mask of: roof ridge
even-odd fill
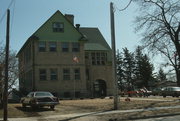
[[[98,29],[98,27],[80,27],[80,29]]]

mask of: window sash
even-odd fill
[[[69,43],[65,42],[63,43],[62,44],[62,52],[68,52],[69,50]]]
[[[57,47],[57,43],[55,42],[50,42],[49,45],[49,51],[54,52],[55,52]]]
[[[45,52],[46,50],[46,42],[39,42],[38,46],[39,50],[39,52]]]
[[[64,24],[61,22],[54,22],[53,25],[53,32],[64,32]]]
[[[80,80],[80,69],[74,69],[74,72],[75,76],[74,74],[75,78],[74,76],[75,80]]]
[[[105,65],[105,64],[107,61],[107,53],[103,52],[93,52],[92,54],[91,52],[91,57],[92,65]]]
[[[80,50],[80,44],[78,43],[72,43],[72,52],[79,52]]]

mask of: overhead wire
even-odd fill
[[[11,26],[10,24],[11,28],[11,34],[12,32],[13,28],[12,30],[14,19],[15,7],[16,0],[14,0],[13,4],[14,2],[12,9],[12,15]]]
[[[132,1],[132,0],[129,1],[129,2],[124,8],[120,9],[116,6],[114,7],[119,11],[123,11],[127,9],[130,5]]]
[[[0,24],[2,22],[6,15],[6,10],[0,20]],[[15,0],[11,0],[11,1],[8,6],[7,9],[9,9],[12,5],[14,1],[15,3]]]
[[[10,9],[12,6],[12,15],[11,19],[12,17],[10,25],[11,29],[10,31],[12,31],[9,33],[12,33],[13,28],[12,30],[14,19],[15,5],[16,0],[11,0],[11,1],[8,6],[7,9]],[[0,24],[1,24],[6,16],[7,11],[5,11],[1,19],[0,20]],[[2,37],[5,38],[7,36]],[[2,40],[4,39],[0,40],[0,41],[4,41]]]
[[[4,13],[0,20],[0,24],[2,22],[6,15],[6,12],[4,12]]]

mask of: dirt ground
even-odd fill
[[[8,107],[8,112],[9,116],[7,117],[14,117],[12,118],[19,117],[39,117],[55,115],[62,115],[79,113],[100,112],[104,112],[113,110],[114,106],[114,100],[109,98],[104,98],[106,99],[85,99],[79,100],[81,99],[73,100],[60,100],[60,104],[55,107],[55,110],[51,110],[49,107],[41,108],[34,110],[30,107],[24,108],[22,108],[21,104],[9,104]],[[139,98],[130,98],[130,101],[125,101],[125,97],[121,98],[120,97],[119,108],[120,110],[141,109],[145,109],[149,108],[158,107],[171,106],[180,105],[179,98],[170,98],[172,97],[166,98],[159,97]],[[167,110],[151,111],[134,112],[130,113],[111,114],[101,115],[95,116],[97,120],[102,120],[106,121],[119,119],[131,119],[141,117],[145,117],[152,116],[158,114],[163,114],[175,112],[180,112],[180,109],[165,109]],[[2,118],[3,114],[3,110],[0,110],[0,118]]]

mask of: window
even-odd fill
[[[57,69],[50,69],[50,80],[57,80]]]
[[[43,81],[47,79],[46,76],[46,70],[44,69],[40,69],[39,72],[39,76],[41,81]]]
[[[96,65],[95,53],[91,53],[92,65]]]
[[[79,52],[80,51],[80,47],[79,43],[72,43],[72,52]]]
[[[70,69],[63,69],[63,80],[70,80]]]
[[[47,92],[35,92],[35,97],[46,97],[44,96],[52,97],[53,95],[51,93]]]
[[[38,45],[39,51],[40,52],[45,52],[46,50],[46,43],[41,41],[40,41]]]
[[[91,54],[92,65],[105,65],[105,64],[107,61],[107,53],[103,52],[99,53],[101,52],[95,52],[97,53],[94,52],[92,53]]]
[[[101,53],[101,64],[104,65],[105,65],[105,63],[107,60],[107,53]]]
[[[98,65],[102,64],[100,62],[100,53],[96,53],[96,64]]]
[[[76,80],[80,80],[80,69],[74,69],[74,75],[75,75],[74,79]]]
[[[65,42],[63,43],[62,44],[62,52],[68,52],[69,50],[69,43]]]
[[[51,52],[55,52],[57,47],[56,42],[50,42],[49,45],[49,51]]]
[[[85,59],[89,59],[89,53],[87,51],[85,54]]]
[[[61,22],[54,22],[53,25],[53,32],[64,32],[64,24]]]
[[[90,80],[89,69],[86,69],[86,80]]]

